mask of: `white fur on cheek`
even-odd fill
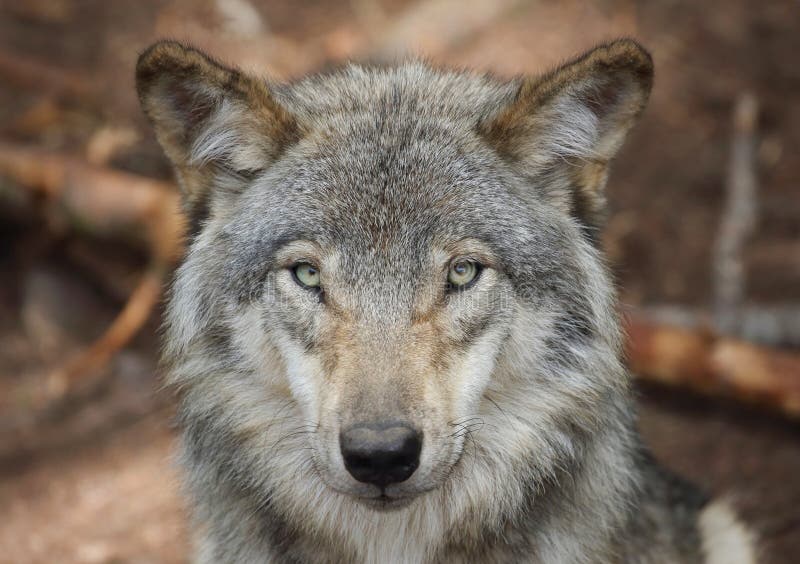
[[[293,398],[309,418],[313,415],[319,399],[318,388],[314,381],[315,375],[321,374],[321,368],[316,358],[304,350],[287,335],[282,332],[275,331],[269,335],[262,329],[264,310],[262,305],[251,305],[243,312],[230,316],[237,350],[243,351],[253,370],[274,385],[288,384]],[[275,353],[270,351],[278,350],[282,366],[275,366]]]
[[[314,384],[314,374],[321,374],[321,368],[316,358],[310,355],[300,346],[284,335],[282,335],[276,340],[286,365],[288,382],[293,396],[300,406],[306,409],[318,406],[319,397],[317,393],[319,386]]]
[[[476,412],[483,394],[489,384],[494,367],[496,357],[502,342],[502,329],[496,329],[487,333],[471,347],[468,352],[452,370],[453,389],[455,390],[453,408],[455,414],[467,414]]]

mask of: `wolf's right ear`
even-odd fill
[[[205,216],[215,174],[222,170],[244,178],[269,165],[290,144],[300,139],[300,129],[296,121],[275,99],[265,81],[220,64],[198,50],[173,41],[160,41],[149,48],[140,56],[136,69],[136,83],[141,105],[154,126],[158,140],[174,167],[184,193],[185,207],[193,221]]]

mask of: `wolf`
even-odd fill
[[[182,458],[194,522],[197,562],[366,563],[751,563],[757,559],[753,536],[723,501],[712,500],[657,464],[639,437],[629,376],[621,359],[621,336],[613,288],[599,242],[609,164],[646,104],[654,77],[650,54],[632,39],[620,39],[597,47],[541,76],[506,79],[411,60],[385,66],[351,65],[284,84],[272,82],[219,63],[197,49],[172,41],[160,41],[141,54],[136,71],[138,95],[181,185],[189,246],[175,276],[166,313],[164,355],[168,384],[177,394]]]

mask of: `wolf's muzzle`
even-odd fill
[[[382,422],[353,425],[340,434],[340,447],[346,469],[356,480],[383,488],[390,484],[402,482],[408,479],[414,472],[419,464],[422,445],[422,434],[405,424],[394,422]]]

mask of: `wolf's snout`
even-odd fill
[[[405,424],[392,423],[356,424],[340,434],[340,447],[346,469],[356,480],[382,487],[407,480],[418,467],[422,445],[422,434]]]

